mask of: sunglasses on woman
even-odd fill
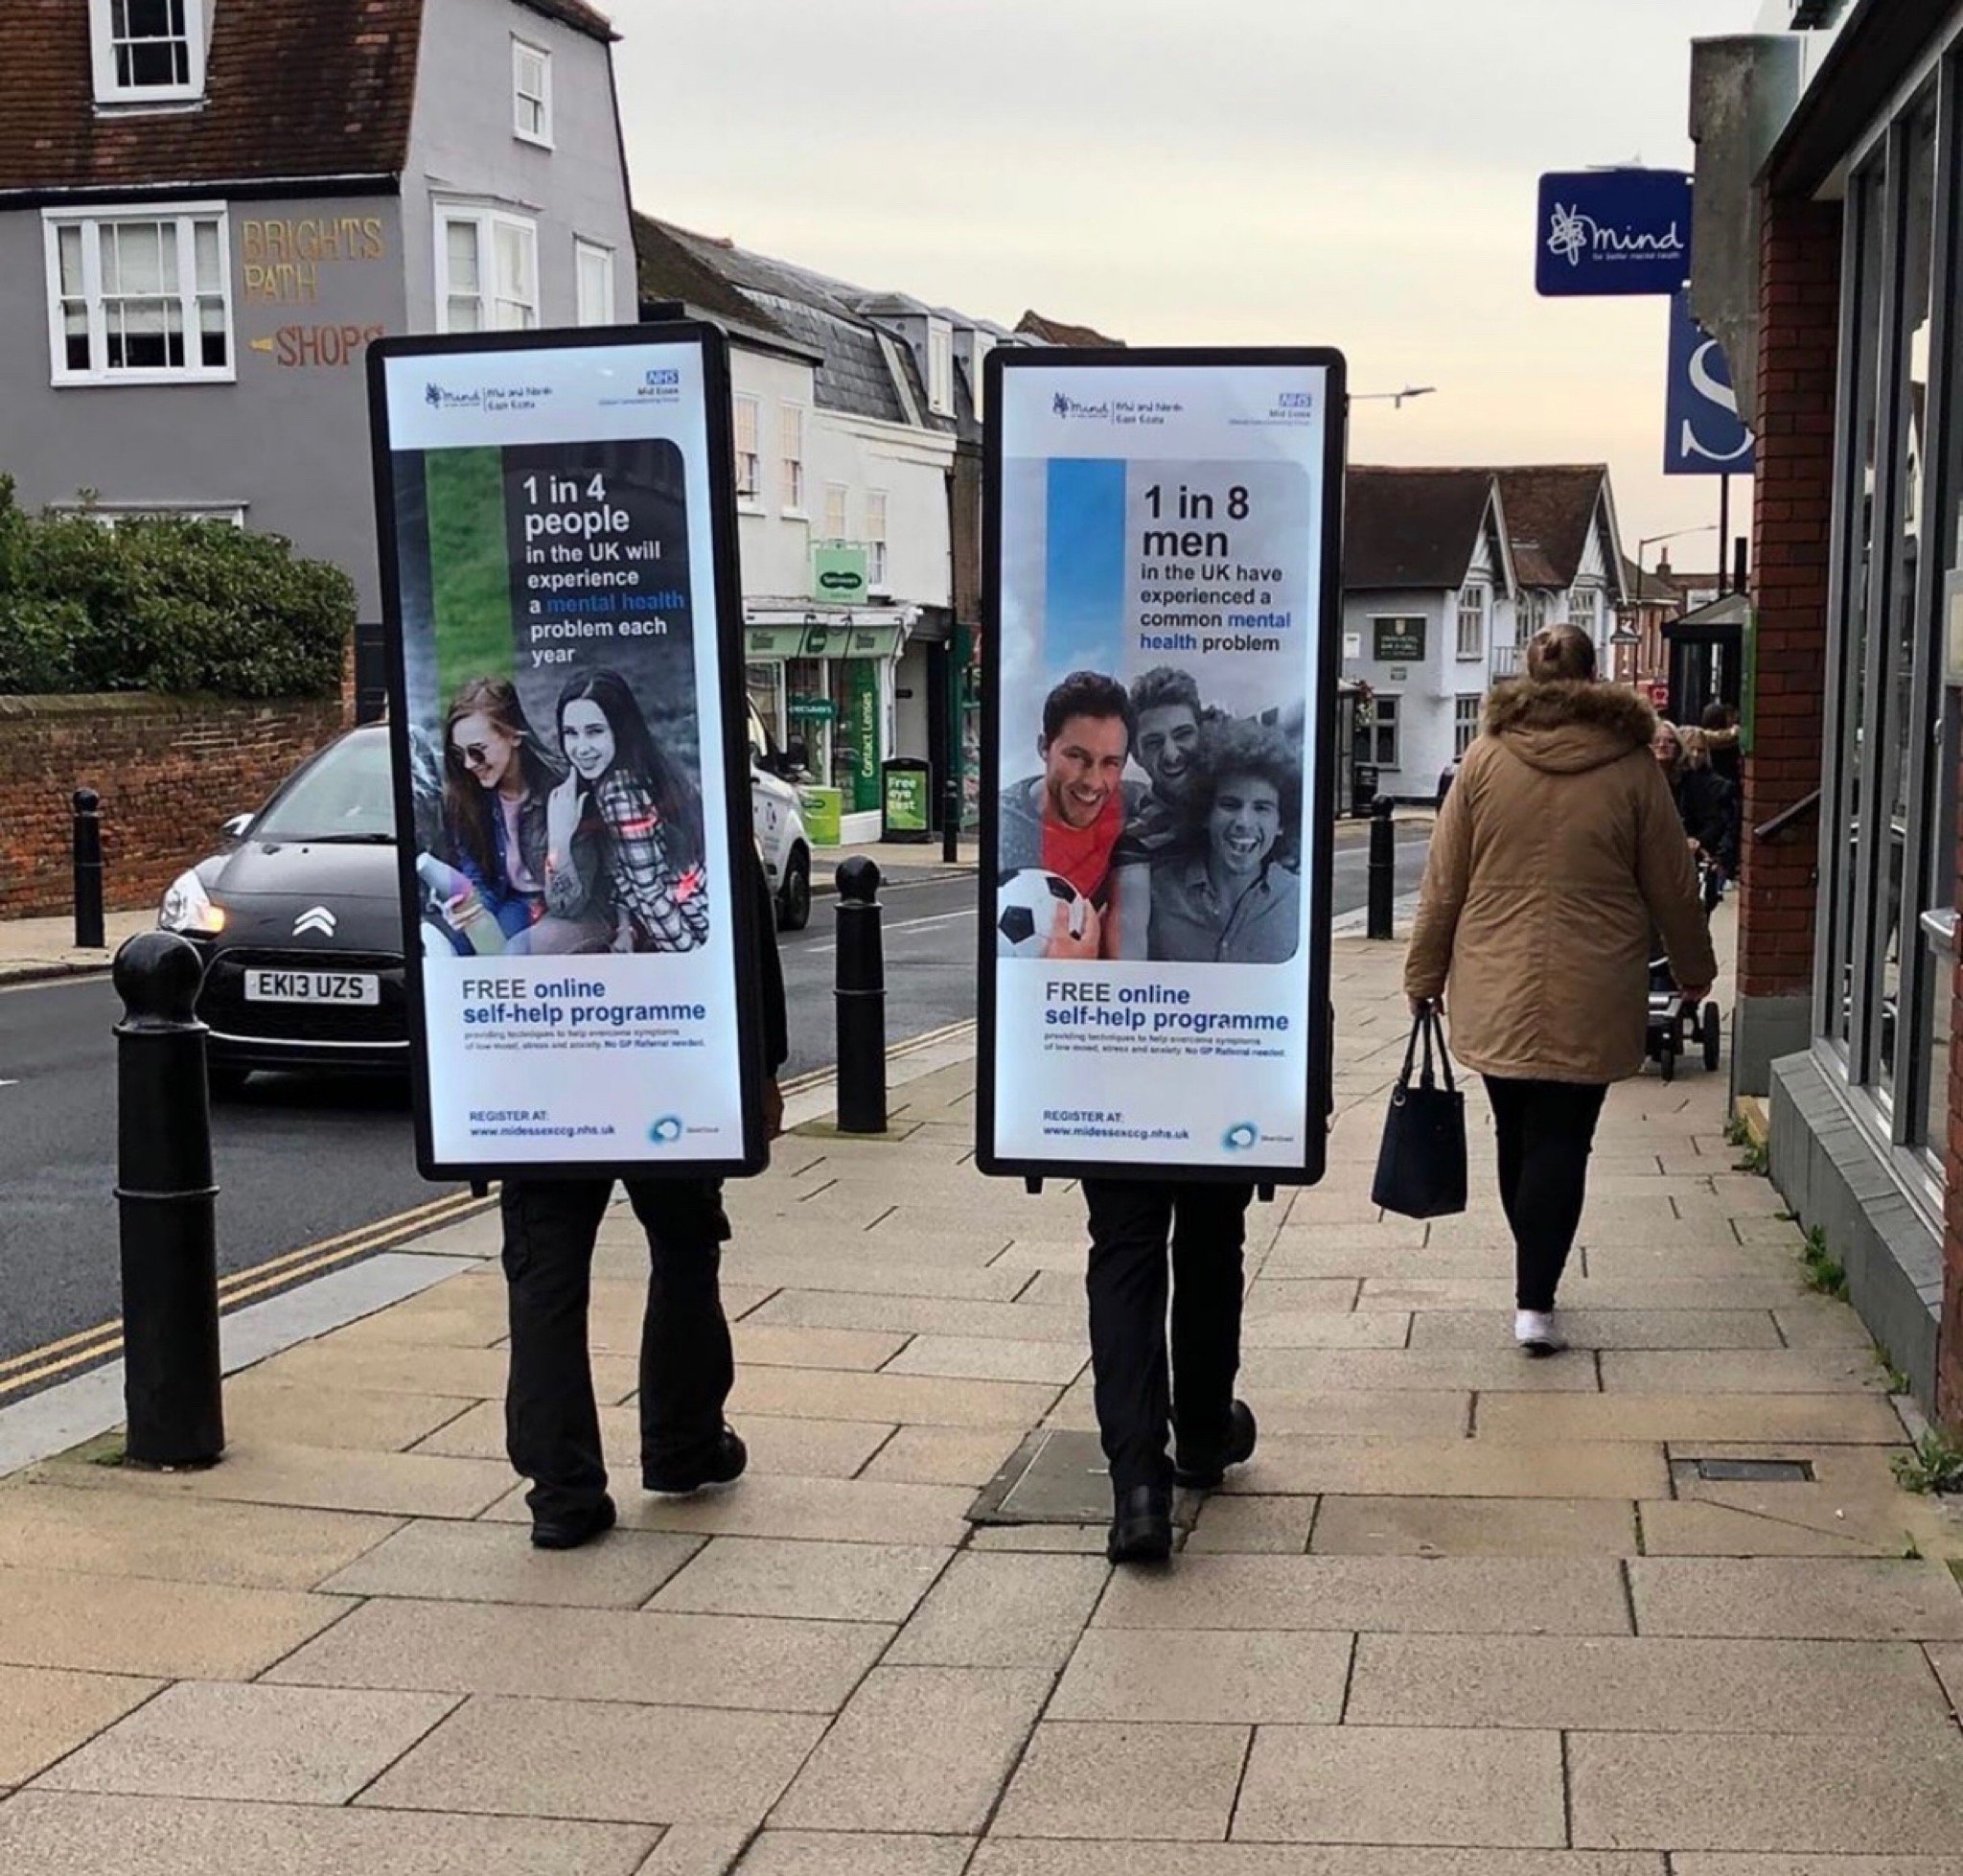
[[[465,745],[451,745],[451,753],[467,766],[484,766],[488,760],[488,747],[480,743],[473,743]]]

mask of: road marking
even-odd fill
[[[883,935],[888,936],[904,931],[940,925],[958,920],[976,917],[976,907],[970,906],[958,911],[903,921],[882,927]],[[835,952],[837,948],[836,940],[825,943],[799,947],[805,955],[822,955]]]
[[[485,1210],[493,1201],[466,1193],[450,1195],[297,1249],[221,1278],[218,1288],[221,1315],[252,1298],[357,1257]],[[0,1398],[65,1371],[111,1356],[123,1347],[120,1317],[0,1361]]]
[[[21,1085],[19,1079],[0,1078],[0,1088],[4,1088]]]

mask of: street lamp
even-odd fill
[[[1683,528],[1657,536],[1639,538],[1637,563],[1637,591],[1635,602],[1640,608],[1645,598],[1643,589],[1645,574],[1643,561],[1647,546],[1686,536],[1719,531],[1716,523],[1699,526]]]
[[[1391,401],[1395,409],[1399,408],[1405,400],[1435,393],[1437,386],[1412,386],[1408,385],[1402,389],[1395,392],[1372,393],[1351,393],[1350,402],[1370,401]]]

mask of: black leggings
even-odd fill
[[[1606,1090],[1605,1086],[1489,1077],[1485,1079],[1496,1127],[1499,1196],[1516,1245],[1516,1303],[1521,1309],[1550,1311],[1583,1211],[1587,1162]]]

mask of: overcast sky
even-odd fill
[[[1402,406],[1364,402],[1353,412],[1353,462],[1601,461],[1611,464],[1625,542],[1717,520],[1717,479],[1661,475],[1667,299],[1541,300],[1532,291],[1536,180],[1542,171],[1632,160],[1686,169],[1689,38],[1749,30],[1758,0],[612,0],[622,106],[636,206],[674,221],[848,278],[1012,324],[1028,307],[1136,342],[1312,342],[1345,350],[1355,392],[1434,383],[1438,393]],[[1717,537],[1705,533],[1672,544],[1675,565],[1711,564]],[[1744,531],[1749,484],[1733,479],[1733,532]]]

